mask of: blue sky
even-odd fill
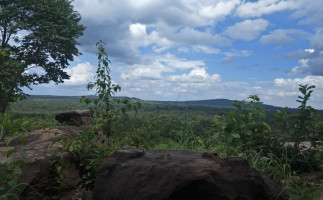
[[[315,84],[316,88],[310,101],[311,105],[319,109],[323,109],[323,0],[262,0],[258,1],[238,0],[133,0],[74,0],[73,5],[82,17],[81,23],[87,27],[83,35],[79,40],[80,44],[79,48],[84,55],[75,58],[66,71],[71,75],[71,79],[57,85],[53,84],[34,86],[32,91],[25,91],[30,94],[67,95],[82,95],[93,94],[93,91],[87,91],[85,85],[93,79],[97,64],[95,43],[101,39],[107,43],[106,48],[111,60],[112,79],[122,87],[122,92],[116,95],[134,97],[146,100],[190,100],[213,99],[221,98],[242,100],[253,94],[258,94],[264,103],[279,106],[297,107],[298,84]]]

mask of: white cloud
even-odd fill
[[[67,85],[77,85],[86,84],[94,79],[94,72],[93,72],[95,68],[88,62],[86,62],[77,65],[71,68],[64,70],[70,75],[70,79],[64,81],[64,84]]]
[[[204,61],[196,60],[189,60],[178,58],[171,54],[167,54],[159,57],[154,57],[154,60],[145,64],[137,64],[124,66],[119,68],[119,70],[121,73],[121,78],[125,80],[138,80],[142,79],[151,80],[160,80],[165,77],[164,73],[176,72],[188,69],[195,69],[205,65]]]
[[[281,44],[294,42],[295,40],[294,38],[300,39],[298,38],[304,38],[308,39],[310,38],[310,34],[304,31],[295,29],[279,29],[272,31],[267,35],[263,35],[260,40],[262,44]]]
[[[236,6],[240,4],[240,1],[238,0],[232,0],[230,1],[219,1],[217,4],[213,5],[206,5],[200,8],[199,10],[199,14],[204,17],[214,19],[224,17],[230,14],[236,7]]]
[[[249,50],[241,50],[231,49],[231,51],[223,52],[223,54],[227,57],[245,57],[250,56],[252,52]]]
[[[208,44],[216,45],[221,46],[229,46],[231,45],[231,41],[225,37],[224,37],[219,34],[213,34],[209,32],[205,32],[199,31],[195,29],[186,27],[178,32],[177,33],[173,33],[168,36],[168,38],[174,41],[184,44],[194,45],[201,44],[205,45]]]
[[[278,78],[274,80],[274,84],[275,88],[271,90],[271,94],[270,92],[269,94],[273,100],[276,96],[280,97],[283,102],[286,102],[286,99],[292,99],[294,100],[290,103],[295,107],[300,105],[296,101],[297,97],[302,95],[299,93],[298,89],[300,84],[303,85],[307,84],[310,85],[315,85],[316,87],[313,92],[310,99],[309,103],[315,107],[316,108],[323,109],[322,105],[323,93],[323,76],[307,76],[303,78],[288,79],[282,78]],[[288,106],[290,105],[285,105]]]
[[[307,76],[304,78],[297,78],[293,79],[277,78],[274,81],[274,82],[276,86],[285,87],[298,88],[298,84],[306,84],[323,85],[323,77],[321,76]]]
[[[82,16],[82,22],[87,28],[84,34],[80,39],[81,47],[81,51],[85,52],[96,53],[96,49],[95,44],[99,38],[107,43],[109,55],[114,58],[115,62],[133,65],[134,64],[141,64],[143,61],[141,47],[145,47],[149,51],[157,55],[162,53],[166,53],[170,51],[174,48],[184,47],[191,48],[196,45],[212,46],[215,50],[217,46],[230,46],[232,41],[218,33],[211,31],[213,26],[219,21],[223,20],[233,12],[240,2],[240,0],[236,0],[228,1],[224,0],[206,1],[192,0],[188,1],[178,0],[165,0],[145,1],[135,2],[131,0],[123,0],[117,1],[105,0],[107,1],[95,0],[92,1],[84,0],[73,1],[75,8]],[[202,30],[197,27],[209,26],[210,30]]]
[[[169,80],[177,82],[196,83],[203,83],[207,84],[221,81],[221,76],[217,74],[213,74],[213,75],[208,74],[204,68],[194,68],[196,69],[192,69],[189,74],[175,75],[169,77]]]
[[[231,37],[231,38],[245,40],[249,41],[254,39],[258,37],[258,35],[268,27],[269,23],[267,20],[261,19],[257,19],[253,20],[247,20],[240,22],[239,22],[232,26],[228,27],[225,33]]]
[[[292,69],[288,74],[291,75],[304,74],[308,74],[310,70],[310,68],[308,64],[309,59],[301,59],[299,60],[300,66],[297,66]]]
[[[131,39],[131,43],[137,48],[138,47],[149,46],[147,45],[155,44],[154,48],[155,52],[160,52],[170,48],[173,44],[173,43],[166,38],[165,37],[161,37],[158,32],[154,31],[152,31],[148,36],[146,29],[146,25],[140,24],[141,23],[137,23],[135,24],[131,24],[129,27],[130,32],[132,37]]]
[[[210,46],[202,45],[197,45],[193,46],[193,49],[198,52],[203,52],[207,54],[218,54],[222,51],[220,49],[211,47]]]
[[[305,49],[305,52],[314,53],[315,51],[315,49]]]
[[[179,52],[188,53],[189,52],[189,48],[184,47],[180,47],[176,50]]]
[[[237,15],[244,18],[251,17],[260,17],[263,15],[271,14],[275,12],[286,10],[294,10],[300,7],[300,5],[299,1],[295,0],[258,0],[260,1],[242,3],[237,9]]]
[[[303,25],[314,24],[319,25],[323,25],[323,2],[320,0],[305,0],[307,1],[301,0],[297,0],[297,4],[300,6],[298,8],[292,15],[293,18],[300,19],[299,23]]]
[[[205,63],[201,60],[189,60],[182,58],[178,58],[175,56],[171,54],[168,54],[161,56],[156,59],[160,61],[159,62],[163,63],[168,66],[172,68],[179,69],[186,69],[197,68],[205,65]]]
[[[323,76],[323,65],[322,67],[323,59],[323,28],[318,28],[320,29],[317,29],[311,41],[311,48],[300,51],[293,52],[289,53],[286,57],[289,58],[298,58],[301,65],[294,67],[289,73],[293,75],[299,74],[303,74],[307,75],[309,74],[314,75],[318,75]]]

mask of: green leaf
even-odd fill
[[[9,145],[15,138],[16,137],[13,136],[9,137],[6,144]]]
[[[17,175],[21,175],[22,174],[22,170],[18,167],[17,166],[14,170],[14,174]]]
[[[18,183],[19,182],[15,179],[13,179],[7,182],[10,188],[14,188]]]
[[[73,152],[74,148],[73,149],[73,145],[70,145],[69,148],[69,152]]]
[[[240,134],[238,132],[234,132],[230,134],[232,135],[231,136],[234,138],[240,138]]]
[[[17,149],[11,149],[7,151],[6,157],[8,158],[17,151],[15,150]]]

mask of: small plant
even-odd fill
[[[295,117],[295,130],[294,135],[293,137],[295,141],[295,145],[299,145],[300,142],[308,140],[311,140],[313,146],[317,146],[314,139],[319,135],[318,131],[319,131],[318,125],[319,127],[319,117],[317,114],[315,109],[310,106],[307,105],[309,99],[315,87],[314,85],[308,86],[307,84],[305,85],[299,85],[299,90],[302,94],[304,96],[298,96],[298,100],[295,100],[300,103],[302,104],[298,107],[298,112],[296,116]]]
[[[98,48],[98,54],[97,52],[98,60],[98,67],[96,71],[95,82],[90,82],[87,86],[88,90],[96,89],[96,98],[95,99],[83,97],[81,98],[81,102],[88,104],[94,103],[94,106],[90,109],[94,116],[94,127],[99,130],[102,130],[104,135],[109,139],[111,135],[112,124],[114,119],[118,117],[122,113],[124,113],[132,108],[136,111],[142,106],[138,100],[135,104],[131,104],[131,101],[127,98],[112,98],[118,91],[121,91],[121,87],[117,84],[113,83],[110,74],[110,70],[109,65],[110,61],[104,47],[105,43],[101,41],[96,44]],[[116,106],[120,104],[122,106]]]
[[[96,170],[99,164],[101,164],[102,160],[113,152],[117,148],[111,148],[104,144],[104,137],[89,131],[83,131],[78,133],[78,137],[73,139],[67,137],[58,139],[59,141],[67,151],[69,151],[73,157],[73,159],[78,167],[79,167],[80,175],[82,179],[82,186],[88,189],[93,189],[93,185],[96,175]],[[65,176],[62,170],[63,163],[60,161],[54,163],[57,171],[60,176]],[[57,180],[61,180],[60,178]]]
[[[66,170],[64,167],[64,163],[65,163],[63,155],[59,155],[59,159],[54,160],[51,164],[52,168],[54,174],[56,174],[55,179],[56,183],[55,190],[59,192],[54,196],[53,195],[52,199],[60,199],[61,197],[61,192],[65,189],[66,185],[64,181],[64,179],[66,176]]]
[[[240,146],[244,149],[254,148],[255,149],[261,149],[265,147],[267,138],[271,132],[271,128],[268,124],[264,122],[266,115],[263,108],[261,106],[262,103],[257,95],[251,95],[247,98],[251,100],[250,102],[245,101],[239,102],[234,100],[234,106],[236,110],[227,113],[227,115],[223,118],[222,127],[222,131],[226,139],[231,142],[238,146]]]

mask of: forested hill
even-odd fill
[[[183,101],[177,102],[177,103],[193,105],[203,105],[216,106],[227,107],[231,107],[233,106],[233,102],[232,100],[224,99],[208,99],[210,100],[205,100],[187,101]],[[282,108],[270,105],[262,104],[262,107],[266,110],[277,110]]]
[[[227,107],[233,107],[233,102],[232,100],[224,99],[208,99],[210,100],[205,100],[187,101],[180,101],[175,103],[190,105],[203,105],[208,106]],[[282,107],[272,106],[273,105],[262,104],[261,106],[267,111],[274,111],[282,109]],[[297,108],[288,108],[289,112],[297,112]],[[320,114],[323,118],[323,110],[317,110],[318,114]]]
[[[208,99],[210,100],[206,100],[186,101],[151,101],[149,102],[164,103],[177,104],[189,106],[190,105],[195,106],[211,106],[218,107],[233,108],[233,100],[223,99]],[[31,98],[50,99],[72,99],[79,98],[81,97],[73,96],[69,96],[41,95],[32,95],[28,97]],[[262,107],[267,111],[274,111],[282,109],[282,107],[272,106],[273,105],[262,104]],[[289,112],[294,113],[292,112],[297,112],[297,108],[289,108]],[[317,110],[317,111],[322,117],[323,119],[323,110]],[[134,98],[130,98],[133,99],[139,100],[141,99]],[[150,101],[141,100],[144,102],[148,102]],[[125,98],[123,97],[117,97],[120,98]]]

